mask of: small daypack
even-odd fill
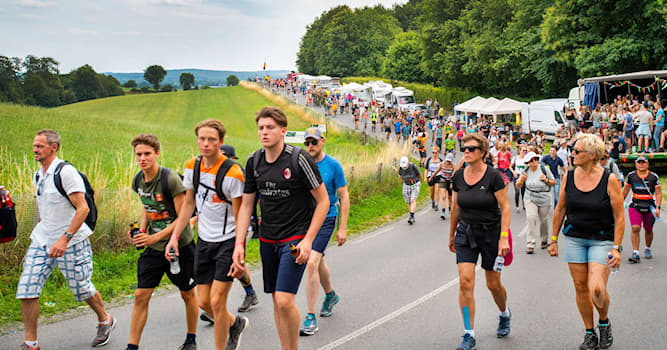
[[[162,170],[160,180],[161,187],[162,201],[167,207],[167,209],[171,218],[177,218],[177,213],[175,209],[173,198],[173,194],[170,192],[168,184],[168,179],[171,169],[162,166]],[[138,192],[139,185],[143,177],[143,170],[140,170],[135,176],[133,180],[133,191]],[[183,177],[179,172],[179,176],[182,180]]]
[[[91,230],[95,229],[98,217],[98,212],[94,197],[94,190],[91,185],[87,176],[74,167],[72,164],[67,161],[63,161],[57,165],[54,171],[54,184],[59,193],[67,199],[74,208],[74,205],[71,201],[62,185],[62,179],[60,174],[65,165],[73,166],[84,182],[85,190],[84,197],[89,208],[89,212],[84,222],[86,223]],[[40,176],[38,172],[35,178],[35,182],[38,183]]]
[[[15,210],[15,206],[11,199],[7,193],[4,189],[0,188],[0,243],[10,242],[10,241],[14,240],[17,234],[17,222]]]
[[[223,192],[222,187],[223,182],[226,175],[229,171],[233,165],[238,164],[229,157],[228,156],[218,170],[215,181],[215,188],[211,188],[210,186],[200,183],[200,169],[203,156],[199,155],[196,159],[194,166],[193,173],[193,186],[196,192],[200,185],[210,190],[214,190],[219,199],[227,203],[231,204],[231,200],[227,199]]]

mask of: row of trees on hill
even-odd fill
[[[650,69],[667,69],[667,7],[664,0],[412,0],[389,9],[380,6],[352,9],[347,6],[339,6],[326,11],[311,24],[302,38],[297,56],[297,66],[302,73],[341,76],[379,76],[390,79],[472,89],[481,93],[524,96],[561,95],[574,86],[579,77],[611,74]]]
[[[123,95],[123,91],[118,80],[111,76],[97,73],[90,65],[81,66],[67,74],[60,74],[57,61],[50,57],[37,57],[29,55],[24,59],[13,57],[0,56],[0,102],[9,102],[47,107],[52,107],[82,101],[111,96]]]

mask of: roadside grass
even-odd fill
[[[242,165],[250,154],[259,147],[254,119],[255,113],[264,106],[277,104],[263,96],[240,87],[230,88],[115,97],[90,101],[49,109],[0,103],[0,122],[4,126],[0,138],[0,182],[10,190],[16,203],[19,222],[19,236],[15,241],[0,245],[0,264],[5,267],[0,272],[0,334],[20,327],[20,303],[14,297],[23,257],[29,243],[29,235],[35,221],[34,213],[32,176],[38,165],[32,159],[31,146],[36,130],[47,128],[56,129],[62,135],[62,147],[58,157],[71,161],[92,180],[100,213],[97,229],[91,239],[95,252],[93,281],[106,302],[120,302],[130,299],[136,285],[136,262],[139,252],[127,244],[125,234],[129,222],[137,219],[142,206],[128,185],[138,169],[129,142],[136,134],[149,132],[157,135],[161,143],[160,163],[181,172],[186,161],[198,153],[194,135],[194,124],[209,117],[223,120],[228,131],[225,142],[235,146]],[[326,151],[344,163],[352,199],[348,233],[358,233],[407,213],[402,199],[400,182],[391,171],[391,164],[409,151],[405,146],[375,142],[363,145],[358,134],[336,129],[332,124],[327,135]],[[59,272],[55,270],[46,285],[40,301],[42,316],[51,316],[79,307],[87,307],[85,303],[76,303]],[[315,114],[303,117],[299,111],[311,113],[300,107],[292,106],[287,109],[290,130],[302,130],[321,119]],[[248,245],[247,262],[258,265],[258,240],[251,240]],[[163,279],[162,288],[167,287],[169,280]],[[377,163],[384,163],[379,174]]]

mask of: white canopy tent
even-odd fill
[[[476,111],[477,109],[480,105],[485,103],[487,99],[480,96],[477,96],[460,104],[456,106],[455,106],[454,110],[457,112],[470,112],[477,113]]]
[[[469,106],[470,112],[473,112],[479,114],[485,114],[481,111],[487,108],[491,107],[497,104],[497,103],[501,101],[493,97],[489,97],[491,98],[486,99],[486,101],[476,103]]]
[[[494,105],[484,109],[480,112],[483,114],[500,115],[506,114],[521,113],[522,109],[521,102],[509,98],[505,98]]]

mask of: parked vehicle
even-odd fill
[[[396,107],[399,109],[403,110],[407,109],[409,105],[415,104],[414,92],[403,87],[397,87],[392,90],[390,105]]]
[[[547,134],[553,136],[560,127],[567,124],[564,111],[569,99],[559,98],[552,99],[540,100],[522,104],[522,130],[533,132],[540,130]]]

